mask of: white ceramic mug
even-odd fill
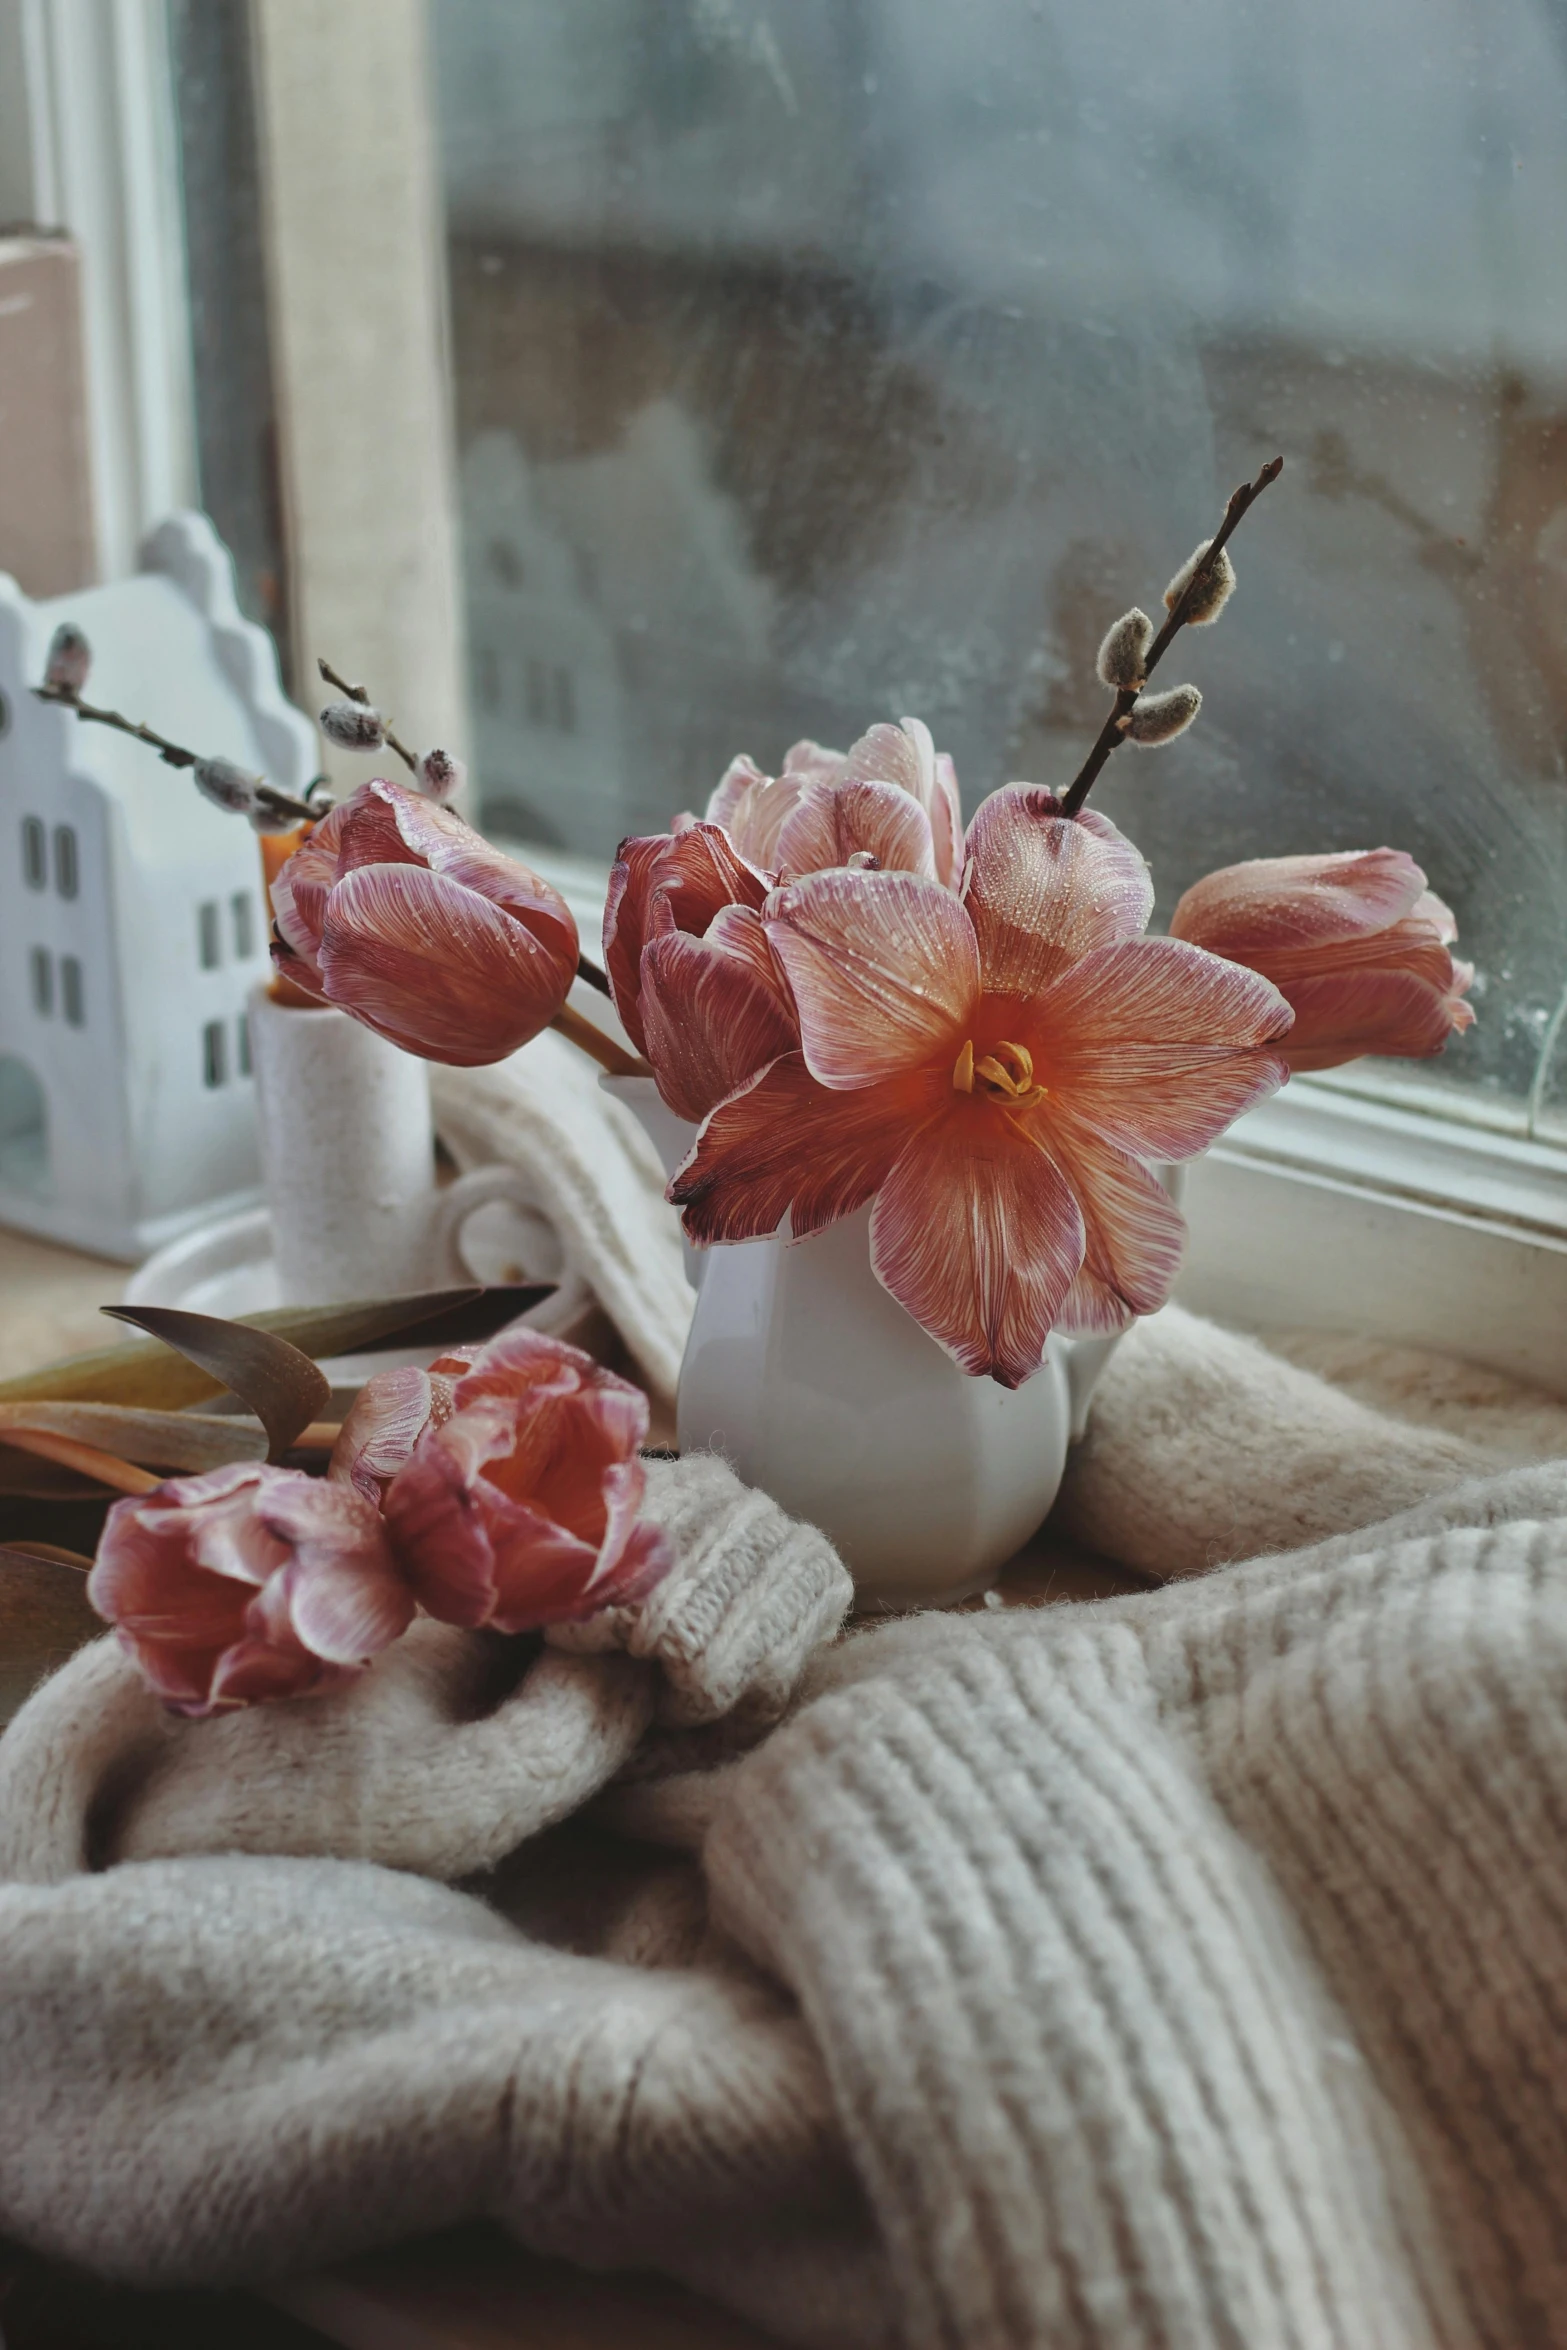
[[[454,1285],[473,1279],[460,1247],[462,1229],[477,1208],[504,1199],[526,1218],[538,1221],[521,1176],[508,1166],[477,1168],[441,1189],[434,1182],[433,1132],[427,1067],[340,1011],[279,1005],[262,985],[253,992],[249,1008],[251,1052],[258,1093],[262,1165],[281,1303],[324,1303]]]

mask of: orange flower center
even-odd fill
[[[953,1068],[952,1089],[971,1095],[977,1092],[1016,1107],[1031,1106],[1046,1097],[1047,1088],[1034,1082],[1032,1056],[1027,1047],[1006,1040],[996,1044],[978,1061],[972,1039],[966,1041]]]

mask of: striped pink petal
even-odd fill
[[[885,1287],[968,1373],[990,1376],[1005,1387],[1018,1387],[1040,1368],[1047,1338],[1084,1260],[1084,1216],[1064,1175],[1020,1120],[964,1100],[911,1138],[877,1195],[871,1226],[872,1266]]]
[[[1406,853],[1385,848],[1368,851],[1250,860],[1211,873],[1185,892],[1172,915],[1170,934],[1242,962],[1279,948],[1307,947],[1381,931],[1410,913],[1426,888],[1424,873]]]
[[[1106,820],[1063,819],[1054,795],[1030,786],[1015,784],[993,794],[978,810],[968,832],[963,897],[977,935],[986,992],[1032,997],[1083,954],[1142,934],[1153,908],[1153,891],[1147,865],[1137,849]]]
[[[918,1068],[960,1049],[980,990],[979,962],[972,923],[954,894],[935,883],[909,874],[839,870],[819,874],[777,890],[764,907],[764,922],[796,1000],[806,1063],[819,1082],[833,1088],[853,1088]]]
[[[648,943],[642,955],[640,1003],[646,1050],[654,1066],[661,1096],[677,1115],[695,1123],[766,1065],[798,1043],[798,1026],[760,919],[751,908],[729,907],[700,941],[670,926]]]
[[[776,836],[776,864],[781,877],[789,879],[844,865],[856,853],[870,854],[879,869],[905,871],[936,878],[930,818],[915,798],[891,784],[867,781],[836,784],[817,782],[804,786],[793,809]]]
[[[1431,1057],[1442,1050],[1453,1033],[1470,1027],[1475,1015],[1460,993],[1473,975],[1469,966],[1450,964],[1448,987],[1433,984],[1429,978],[1408,969],[1368,969],[1326,974],[1289,981],[1288,992],[1295,1009],[1295,1023],[1280,1049],[1293,1071],[1327,1069],[1370,1053],[1394,1057]]]
[[[1164,1189],[1147,1170],[1076,1120],[1047,1107],[1037,1113],[1037,1127],[1079,1201],[1085,1228],[1084,1262],[1060,1311],[1059,1326],[1070,1334],[1106,1335],[1125,1328],[1136,1316],[1151,1313],[1165,1303],[1181,1262],[1186,1236],[1185,1222]]]
[[[698,1245],[764,1237],[777,1231],[788,1215],[792,1238],[804,1238],[864,1204],[883,1181],[911,1133],[938,1113],[952,1090],[946,1074],[902,1076],[853,1091],[832,1091],[815,1082],[799,1052],[790,1052],[713,1112],[669,1189],[669,1198],[684,1210],[685,1233]]]
[[[412,865],[374,864],[352,871],[335,885],[328,902],[319,959],[327,999],[407,1051],[454,1066],[476,1066],[498,1061],[540,1032],[559,1010],[570,983],[558,957],[510,913],[452,877]]]
[[[1205,1148],[1244,1110],[1274,1091],[1288,1072],[1276,1045],[1292,1024],[1289,1007],[1277,989],[1254,973],[1176,940],[1144,939],[1096,950],[1074,964],[1030,1005],[1020,1040],[1034,1053],[1034,1075],[1075,1119],[1136,1159],[1183,1159]]]

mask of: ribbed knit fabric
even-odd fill
[[[811,2350],[1567,2350],[1567,1462],[1457,1483],[1449,1454],[1428,1496],[1385,1523],[1097,1606],[916,1617],[808,1648],[825,1595],[819,1557],[804,1558],[792,1612],[772,1586],[802,1535],[715,1482],[736,1542],[708,1538],[702,1464],[680,1464],[662,1507],[688,1510],[689,1604],[612,1628],[624,1655],[549,1656],[566,1670],[621,1669],[670,1725],[643,1738],[615,1817],[699,1850],[700,1864],[561,1826],[462,1891],[356,1859],[211,1853],[79,1873],[102,1821],[133,1833],[137,1768],[110,1732],[117,1704],[68,1710],[57,1691],[102,1671],[92,1650],[41,1691],[1,1742],[0,2229],[117,2274],[195,2282],[270,2275],[473,2214],[499,2217],[530,2245],[598,2263],[654,2261]],[[1201,1339],[1186,1431],[1198,1481],[1222,1495],[1223,1353]],[[1337,1491],[1362,1490],[1408,1437],[1364,1413]],[[1176,1435],[1153,1451],[1141,1507],[1182,1524]],[[542,1727],[524,1686],[489,1715],[521,1753]],[[1294,1523],[1303,1491],[1280,1420],[1279,1517]],[[198,1724],[185,1768],[192,1802],[208,1800]],[[290,1765],[308,1811],[312,1762],[301,1747]],[[1303,1441],[1315,1446],[1327,1404],[1312,1392]],[[739,1669],[741,1620],[766,1629]]]

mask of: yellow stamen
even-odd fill
[[[985,1095],[1005,1101],[1016,1107],[1030,1107],[1046,1097],[1047,1088],[1034,1082],[1032,1054],[1026,1047],[1002,1040],[992,1052],[976,1062],[972,1040],[966,1041],[953,1070],[953,1089],[972,1094],[978,1086]]]

